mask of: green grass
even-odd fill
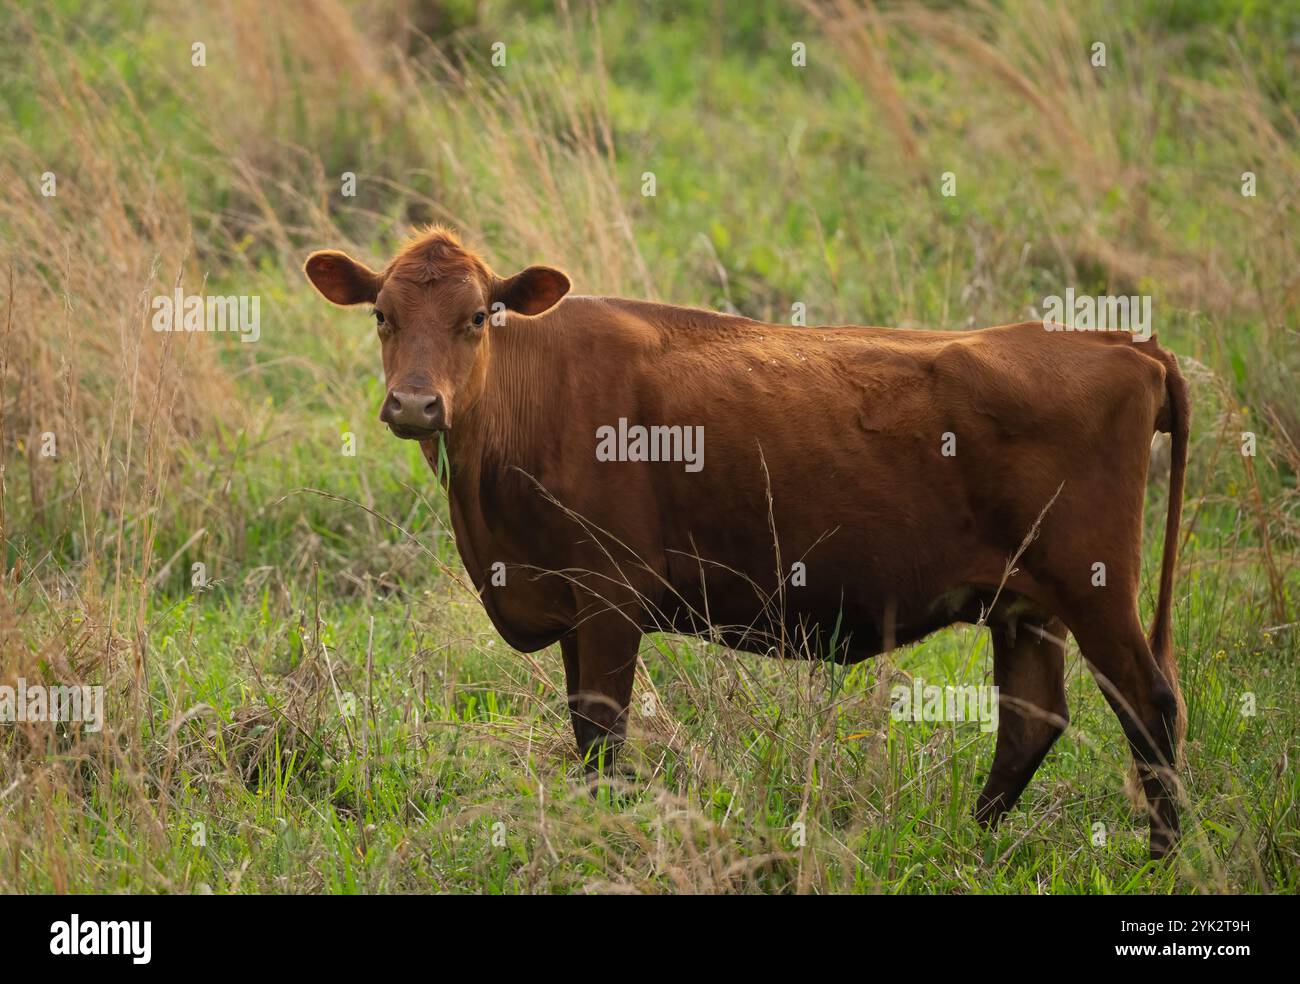
[[[557,653],[538,654],[537,669],[499,643],[465,591],[443,582],[403,597],[335,597],[318,603],[308,576],[293,590],[223,588],[167,598],[148,614],[154,672],[141,725],[142,760],[94,762],[70,781],[85,814],[64,802],[66,827],[53,838],[37,817],[2,872],[9,885],[35,891],[586,891],[591,889],[930,892],[1210,891],[1259,887],[1294,892],[1296,774],[1279,755],[1296,741],[1289,709],[1296,687],[1295,650],[1222,609],[1225,596],[1260,599],[1259,585],[1197,578],[1177,612],[1181,648],[1207,657],[1184,661],[1189,719],[1187,842],[1176,864],[1146,862],[1146,822],[1121,791],[1127,756],[1119,727],[1074,652],[1068,669],[1072,725],[1000,831],[985,835],[968,816],[991,756],[993,737],[970,725],[894,722],[873,699],[879,664],[848,669],[727,655],[705,644],[668,637],[647,639],[641,656],[661,705],[649,716],[639,682],[632,725],[638,776],[593,801],[572,755]],[[990,669],[986,638],[971,629],[941,634],[893,657],[888,672],[947,682],[985,682]],[[168,795],[142,808],[133,789],[165,781]],[[110,721],[127,715],[131,695],[110,697]],[[1258,702],[1255,717],[1238,713],[1246,691]],[[1097,824],[1105,825],[1105,844],[1093,844]]]
[[[0,727],[0,890],[32,892],[1294,892],[1300,887],[1297,593],[1296,247],[1295,21],[1278,5],[1013,1],[995,8],[882,9],[888,72],[918,153],[902,148],[869,58],[825,6],[754,4],[721,23],[701,0],[665,16],[628,3],[563,14],[542,3],[430,5],[412,30],[365,2],[338,25],[237,1],[230,12],[56,2],[39,18],[10,3],[0,29],[0,154],[3,330],[0,681],[77,678],[107,686],[109,727],[93,736],[51,726]],[[1174,625],[1189,719],[1182,853],[1169,864],[1146,861],[1146,818],[1123,793],[1129,757],[1118,724],[1072,645],[1067,659],[1071,726],[997,833],[984,833],[969,817],[994,747],[976,725],[896,722],[887,714],[887,688],[916,675],[933,684],[985,683],[992,674],[986,634],[966,627],[852,669],[739,655],[699,640],[657,635],[643,640],[625,774],[592,797],[573,750],[558,652],[512,653],[464,586],[442,494],[414,446],[393,440],[374,418],[384,387],[368,318],[324,305],[299,272],[307,250],[340,245],[377,264],[417,221],[451,221],[504,272],[531,261],[564,266],[579,292],[647,295],[785,322],[799,300],[811,322],[959,327],[1022,320],[1055,291],[1153,293],[1160,340],[1182,356],[1193,388],[1195,426]],[[138,322],[139,297],[171,289],[179,277],[187,289],[261,296],[262,342],[156,336]],[[1149,619],[1165,511],[1161,485],[1149,494],[1143,615]],[[1077,76],[1069,60],[1098,36],[1109,43],[1107,74]],[[1260,456],[1245,461],[1236,450],[1242,430],[1260,433]],[[57,460],[32,453],[47,430],[59,435]],[[59,173],[57,199],[34,191],[44,169]],[[1259,172],[1259,198],[1237,192],[1244,169]],[[207,39],[208,67],[189,66],[190,43]],[[487,64],[494,40],[509,46],[504,72]],[[360,177],[355,200],[338,195],[343,170]],[[807,69],[789,64],[792,41],[808,43]],[[938,194],[943,170],[957,173],[957,198]],[[640,195],[644,171],[656,175],[656,196]]]

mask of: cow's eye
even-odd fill
[[[376,308],[373,312],[375,318],[378,325],[385,325],[385,318],[382,312],[377,309]]]
[[[474,327],[481,327],[484,323],[486,319],[486,312],[480,311],[475,313],[472,319],[472,323]]]

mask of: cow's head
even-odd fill
[[[436,228],[411,241],[382,272],[376,272],[342,252],[331,250],[313,252],[305,264],[306,275],[323,296],[337,305],[372,304],[381,344],[387,391],[379,417],[398,437],[423,440],[452,427],[453,413],[471,406],[481,393],[486,373],[485,340],[505,310],[525,315],[539,315],[560,300],[571,286],[564,272],[545,266],[531,266],[506,279],[498,277],[448,230]]]

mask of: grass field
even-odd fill
[[[1245,0],[905,3],[606,4],[343,2],[189,4],[0,0],[0,542],[0,681],[102,683],[108,704],[102,732],[49,723],[0,724],[0,892],[473,892],[1294,893],[1300,886],[1300,556],[1300,343],[1300,9]],[[385,388],[369,312],[329,308],[300,273],[307,251],[329,245],[380,265],[417,225],[451,223],[501,271],[540,261],[565,268],[579,293],[651,297],[785,322],[802,302],[809,322],[965,328],[1032,318],[1059,292],[1151,294],[1160,341],[1178,353],[1193,392],[1193,439],[1174,619],[1188,717],[1183,850],[1168,864],[1146,861],[1146,817],[1124,794],[1128,748],[1074,645],[1067,656],[1071,725],[1001,829],[988,835],[969,818],[994,747],[977,725],[893,721],[885,694],[900,679],[982,684],[992,676],[987,633],[955,629],[852,669],[739,655],[694,638],[646,637],[629,726],[636,777],[589,796],[573,747],[558,649],[522,656],[497,637],[462,575],[443,496],[414,443],[395,441],[375,418]],[[261,337],[150,331],[150,299],[174,290],[260,297]],[[1157,480],[1148,497],[1143,619],[1153,607],[1166,496]]]

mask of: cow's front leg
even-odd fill
[[[564,661],[569,704],[578,750],[588,773],[611,772],[616,754],[625,734],[641,631],[623,612],[610,611],[586,618],[569,634],[561,639],[561,649]]]
[[[1064,679],[1066,625],[1054,617],[1041,626],[1023,620],[1014,630],[1002,624],[991,625],[994,653],[994,680],[999,696],[998,727],[995,753],[988,780],[977,800],[975,819],[991,828],[996,826],[1005,812],[1016,803],[1043,759],[1069,722]]]

